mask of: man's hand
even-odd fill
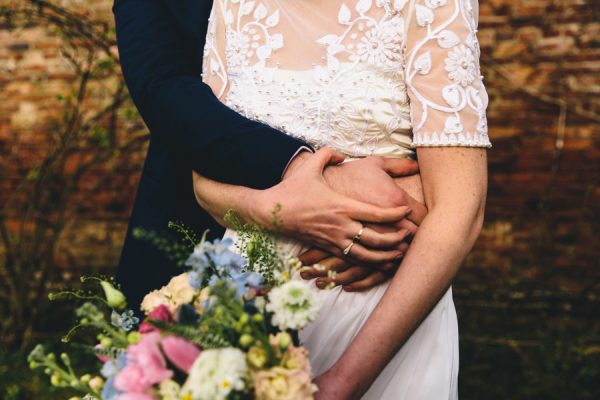
[[[309,152],[308,150],[304,150],[297,154],[289,163],[283,175],[282,180],[294,175],[294,174],[304,163],[306,161],[311,157],[313,153]]]
[[[352,240],[363,224],[395,224],[406,218],[411,211],[407,206],[381,207],[357,200],[332,189],[323,176],[323,170],[327,165],[338,164],[343,161],[344,157],[327,148],[322,148],[314,154],[300,154],[289,167],[282,182],[268,189],[249,193],[244,202],[245,214],[261,226],[276,230],[284,234],[321,248],[336,256],[344,256],[342,251]],[[406,236],[395,230],[380,232],[366,225],[360,241],[353,246],[348,257],[362,263],[383,263],[399,259],[403,255],[397,248]],[[202,185],[198,184],[198,191],[202,191]],[[196,196],[202,201],[200,192]]]
[[[371,157],[325,168],[325,179],[337,190],[354,198],[382,206],[386,204],[410,204],[414,211],[409,218],[419,224],[427,212],[424,203],[420,178],[416,162],[404,159],[386,159],[379,157]],[[394,274],[401,261],[372,265],[360,264],[349,260],[333,256],[325,251],[313,247],[299,257],[301,262],[307,266],[300,275],[305,279],[318,278],[316,282],[318,287],[324,287],[331,282],[342,286],[347,291],[362,291],[381,284]],[[381,225],[369,225],[372,229],[382,232],[397,231],[405,235],[405,240],[396,248],[404,254],[408,250],[409,242],[417,229],[417,224],[405,219],[395,224]],[[335,278],[328,277],[328,270],[336,271]],[[308,267],[319,263],[324,269]]]
[[[326,167],[324,174],[325,180],[334,191],[354,199],[382,207],[407,206],[413,211],[408,219],[419,225],[427,213],[427,209],[422,205],[422,190],[418,173],[418,165],[416,161],[403,158],[388,158],[372,156]]]

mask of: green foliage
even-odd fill
[[[183,267],[193,248],[191,239],[187,241],[182,241],[164,233],[159,233],[141,228],[138,227],[133,229],[133,236],[138,239],[146,241],[153,245],[157,249],[164,253],[166,257],[177,264],[178,266]],[[170,227],[174,227],[177,232],[181,229],[179,224],[170,223]],[[186,230],[186,236],[190,237],[191,230]]]
[[[231,228],[235,230],[238,236],[238,240],[237,245],[240,253],[245,254],[248,259],[248,270],[256,272],[262,275],[267,285],[273,285],[275,282],[274,272],[283,270],[283,261],[278,252],[274,236],[270,233],[263,230],[253,224],[243,223],[239,216],[232,210],[229,210],[224,219]],[[278,210],[275,210],[273,214],[276,221],[276,214]]]

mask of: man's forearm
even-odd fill
[[[116,25],[118,45],[122,70],[132,98],[153,136],[161,139],[161,145],[169,145],[189,167],[219,181],[260,188],[266,188],[278,183],[285,168],[290,159],[304,143],[264,124],[249,119],[228,108],[213,93],[210,87],[202,81],[196,58],[202,47],[191,38],[186,36],[170,11],[175,5],[158,0],[116,0],[113,9]],[[199,17],[207,18],[198,24],[208,24],[209,7],[205,7],[207,2],[198,2]]]

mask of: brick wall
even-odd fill
[[[507,336],[535,338],[546,335],[546,344],[555,341],[548,333],[549,325],[548,315],[560,315],[570,328],[596,339],[600,336],[597,325],[590,322],[599,318],[598,296],[600,248],[598,244],[600,191],[600,2],[596,0],[480,0],[479,38],[482,51],[482,71],[490,99],[488,118],[493,148],[489,153],[490,179],[486,222],[483,234],[454,287],[462,326],[467,375],[471,372],[482,378],[481,387],[489,389],[485,377],[499,379],[496,392],[512,398],[535,398],[518,393],[511,375],[503,385],[497,375],[498,352],[486,352],[490,358],[481,360],[481,336],[469,342],[472,335],[500,336],[490,341],[492,348]],[[64,107],[62,96],[74,89],[77,75],[61,52],[65,39],[49,25],[30,21],[14,31],[5,20],[0,28],[0,203],[2,207],[55,143],[49,140]],[[111,272],[118,257],[144,154],[144,149],[121,155],[88,173],[80,186],[54,261],[67,270],[103,268]],[[113,23],[109,0],[64,0],[59,3],[90,19]],[[119,79],[112,77],[104,86],[96,82],[90,92],[91,110],[100,107],[103,96]],[[118,132],[123,135],[144,130],[138,118],[120,120]],[[0,0],[0,6],[20,7],[29,2]],[[522,363],[520,373],[523,377],[532,364]],[[474,379],[462,387],[478,388]],[[507,346],[513,350],[519,343],[512,340]]]
[[[598,230],[600,135],[600,29],[598,1],[571,0],[558,2],[547,0],[510,1],[506,0],[482,0],[480,4],[480,24],[478,34],[482,50],[482,68],[490,99],[488,114],[490,133],[494,146],[490,154],[490,187],[485,232],[469,261],[467,270],[475,270],[501,285],[507,272],[514,279],[532,280],[542,276],[557,274],[544,282],[554,289],[578,290],[597,277],[598,248],[594,240]],[[18,30],[0,29],[0,150],[3,158],[0,200],[2,205],[51,145],[45,133],[61,110],[60,96],[72,86],[75,74],[61,53],[61,38],[45,26],[32,23]],[[83,267],[93,253],[96,265],[114,265],[119,249],[143,157],[143,152],[115,167],[120,172],[106,183],[105,189],[81,206],[63,238],[68,244],[77,241],[80,253],[71,261]],[[61,2],[94,19],[112,21],[109,1],[71,1]],[[564,128],[560,126],[561,106],[564,113]],[[101,179],[101,171],[90,179]]]
[[[486,227],[479,244],[468,262],[469,268],[484,269],[491,277],[500,271],[525,279],[531,279],[559,271],[554,288],[579,289],[588,283],[599,255],[594,236],[598,229],[600,134],[600,25],[598,19],[598,2],[579,0],[562,1],[538,0],[525,1],[487,0],[480,3],[480,24],[478,34],[482,51],[482,69],[490,99],[488,114],[490,133],[494,146],[490,154],[490,186]],[[32,24],[16,31],[0,29],[0,148],[3,159],[0,204],[4,203],[9,195],[50,146],[44,133],[62,108],[57,96],[65,93],[73,83],[75,74],[61,53],[61,38],[43,25]],[[98,264],[114,265],[132,200],[143,153],[117,167],[120,171],[118,182],[112,181],[80,210],[77,220],[63,237],[81,243],[81,253],[94,253]],[[75,0],[62,2],[93,19],[112,21],[109,1],[80,2]],[[556,149],[561,133],[560,121],[561,103],[565,111],[562,152]]]
[[[488,117],[494,148],[490,153],[490,185],[486,229],[469,263],[470,268],[484,268],[492,274],[504,271],[513,279],[517,278],[546,285],[555,290],[579,290],[598,278],[598,253],[597,239],[600,198],[600,67],[600,3],[594,0],[546,1],[541,0],[523,1],[491,0],[480,2],[480,25],[478,33],[482,50],[482,66],[490,97]]]
[[[482,50],[482,68],[490,99],[488,114],[490,133],[494,146],[490,154],[490,188],[485,232],[469,262],[469,268],[483,268],[491,274],[509,270],[528,279],[553,271],[560,271],[565,289],[577,289],[586,284],[599,255],[593,236],[598,229],[600,130],[600,42],[599,2],[593,0],[571,0],[558,2],[547,0],[512,1],[504,0],[482,0],[480,4],[480,24],[478,34]],[[62,95],[73,85],[75,74],[61,53],[61,38],[45,26],[33,23],[18,30],[0,29],[0,150],[3,158],[0,204],[4,204],[10,194],[51,145],[45,135],[62,107],[57,96]],[[119,165],[118,183],[111,179],[104,190],[80,208],[77,220],[64,237],[82,241],[81,248],[97,255],[100,245],[106,265],[113,265],[132,200],[143,153]],[[70,1],[60,2],[93,19],[112,21],[109,1]],[[560,120],[561,103],[565,110],[563,150],[557,153],[556,146],[561,134]]]

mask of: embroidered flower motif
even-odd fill
[[[240,68],[246,64],[247,55],[250,50],[250,40],[248,35],[242,34],[234,30],[227,30],[227,39],[228,45],[226,49],[227,62],[228,68],[232,69],[236,68]]]
[[[399,51],[400,45],[397,35],[394,35],[392,26],[384,27],[375,27],[366,32],[357,45],[357,54],[360,60],[376,65],[379,64],[396,63],[401,60],[401,55]]]
[[[448,72],[450,77],[455,83],[465,87],[472,83],[476,77],[477,71],[475,63],[475,59],[471,49],[462,44],[455,47],[448,52],[448,56],[445,60],[445,68]]]
[[[483,111],[479,113],[479,115],[477,127],[477,131],[482,135],[487,135],[488,131],[487,118],[485,111]]]

